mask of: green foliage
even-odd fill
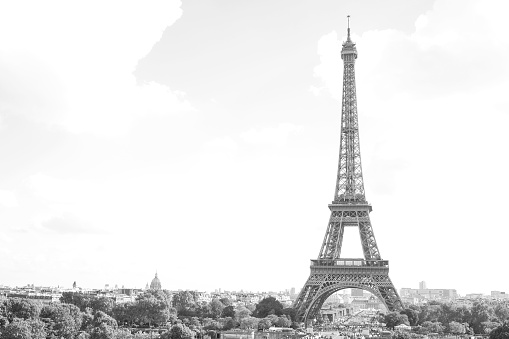
[[[258,329],[262,330],[267,329],[270,327],[271,327],[272,323],[270,319],[266,318],[262,318],[264,319],[260,319],[258,323]]]
[[[409,325],[408,316],[407,318],[406,314],[402,314],[395,312],[390,312],[385,315],[383,323],[384,321],[387,327],[393,330],[395,326],[402,324]]]
[[[290,327],[292,323],[291,319],[290,319],[285,315],[284,315],[280,317],[276,320],[275,326],[280,327]]]
[[[222,312],[225,307],[217,298],[214,298],[210,303],[210,313],[213,318],[218,318],[221,316]]]
[[[61,297],[60,299],[61,303],[72,304],[76,306],[77,306],[83,313],[86,309],[91,307],[91,300],[92,296],[80,293],[72,292],[63,292]]]
[[[458,335],[467,333],[466,332],[466,329],[464,324],[459,323],[459,322],[452,321],[448,323],[447,327],[447,331],[450,333]]]
[[[494,312],[496,316],[500,322],[504,323],[509,320],[509,305],[506,303],[498,303],[494,308]]]
[[[260,319],[254,317],[249,316],[242,318],[242,319],[240,323],[240,328],[245,329],[258,329],[258,326]]]
[[[170,319],[170,303],[165,293],[159,290],[152,290],[137,297],[135,307],[136,319],[142,324],[146,323],[150,326],[154,324],[157,325],[164,325]]]
[[[30,319],[14,318],[9,324],[5,326],[1,333],[0,339],[46,339],[46,333],[44,329],[44,323],[37,319]]]
[[[223,310],[221,316],[224,317],[230,317],[235,318],[235,308],[232,306],[225,306]]]
[[[134,322],[136,319],[136,312],[135,307],[136,307],[135,303],[120,303],[122,304],[117,304],[113,307],[112,312],[112,316],[116,319],[119,324],[126,325],[128,324],[132,326]]]
[[[281,315],[283,314],[282,309],[283,311],[283,307],[282,304],[273,297],[267,297],[258,303],[253,313],[253,316],[260,318],[264,318],[268,316],[270,314]]]
[[[400,312],[400,314],[404,314],[406,315],[410,326],[416,326],[419,320],[419,314],[416,310],[408,308],[407,308]]]
[[[173,296],[172,302],[173,306],[178,310],[176,311],[180,314],[183,313],[187,313],[197,307],[197,297],[195,292],[191,291],[179,291],[178,293]]]
[[[90,307],[95,311],[101,311],[109,315],[112,315],[112,310],[115,304],[114,300],[110,298],[104,297],[95,297],[90,300]]]
[[[486,334],[490,334],[492,330],[499,327],[501,324],[497,322],[489,321],[481,323],[483,333]]]
[[[114,327],[110,326],[106,323],[102,323],[98,326],[93,328],[91,332],[90,333],[90,339],[113,339],[115,336],[116,330]]]
[[[231,306],[233,305],[232,301],[228,298],[222,298],[218,300],[223,304],[224,306],[225,304],[225,307]]]
[[[39,315],[42,305],[38,302],[30,300],[19,298],[11,298],[6,301],[5,306],[5,312],[7,317],[11,322],[14,318],[27,319],[36,319]]]
[[[161,339],[187,339],[191,338],[195,335],[194,334],[189,328],[182,324],[174,324],[168,332],[166,332],[161,335]]]
[[[76,337],[82,325],[82,321],[83,321],[81,313],[77,307],[73,305],[59,304],[54,304],[50,305],[47,305],[42,308],[40,314],[40,318],[46,325],[46,330],[48,337],[55,338],[72,339]]]
[[[488,322],[495,317],[494,309],[487,303],[483,301],[475,302],[471,310],[472,317],[470,323],[475,333],[485,333],[486,325],[482,324]]]
[[[219,322],[222,328],[222,330],[229,330],[238,327],[239,323],[234,320],[233,318],[229,317],[225,318],[221,318],[220,317]]]
[[[489,339],[509,339],[509,322],[505,322],[505,323],[492,330],[490,333]]]
[[[411,338],[411,334],[409,332],[403,331],[397,331],[393,333],[392,338],[393,339],[409,339]]]
[[[439,322],[435,322],[427,321],[422,324],[422,328],[426,334],[429,333],[443,333],[445,329],[443,325]]]
[[[285,315],[293,322],[296,320],[296,310],[293,308],[287,308],[283,309],[282,313]]]
[[[247,307],[243,306],[238,306],[235,310],[235,316],[237,321],[240,322],[241,322],[241,320],[247,317],[251,316],[252,313]]]

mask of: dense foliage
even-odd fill
[[[401,312],[390,312],[385,315],[380,320],[385,323],[388,328],[393,328],[401,324],[412,325],[414,332],[421,334],[438,333],[438,334],[445,333],[457,335],[466,334],[491,334],[496,328],[501,328],[503,324],[509,320],[509,301],[493,301],[479,300],[469,305],[452,302],[445,303],[433,302],[420,306],[410,305]]]
[[[60,303],[43,305],[26,299],[12,298],[0,302],[0,339],[148,339],[149,335],[138,330],[156,327],[161,339],[181,339],[202,338],[204,334],[213,334],[218,331],[237,328],[244,329],[262,330],[273,326],[280,327],[296,327],[300,324],[295,323],[295,311],[291,308],[284,308],[282,304],[273,297],[265,298],[255,305],[235,305],[228,298],[213,299],[209,302],[200,302],[196,292],[182,291],[171,296],[167,291],[149,290],[137,296],[135,302],[115,304],[110,298],[74,293],[64,293]],[[401,324],[412,326],[412,333],[397,332],[394,338],[406,339],[431,333],[460,335],[465,334],[490,334],[490,339],[509,339],[509,302],[478,301],[470,305],[434,302],[421,306],[410,305],[400,312],[389,312],[379,319],[392,329]]]

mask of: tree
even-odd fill
[[[132,326],[133,323],[136,319],[136,304],[131,302],[126,303],[117,304],[113,307],[112,311],[112,315],[117,321],[117,323],[124,325],[129,324]]]
[[[81,313],[75,305],[59,304],[53,304],[51,305],[47,305],[42,308],[40,314],[40,319],[46,323],[46,331],[48,336],[52,337],[68,339],[74,339],[80,330],[82,323],[82,318]]]
[[[91,301],[92,297],[91,296],[80,293],[72,292],[63,292],[61,297],[60,299],[61,303],[72,304],[76,306],[80,309],[83,313],[86,309],[91,307]]]
[[[490,334],[492,330],[493,330],[501,325],[501,324],[497,322],[488,321],[486,322],[481,323],[482,327],[483,334]]]
[[[267,319],[271,322],[271,326],[276,326],[276,324],[278,321],[279,317],[277,315],[273,314],[269,314],[266,318]]]
[[[46,339],[46,333],[44,329],[44,323],[37,319],[29,319],[15,318],[6,326],[1,333],[1,339]]]
[[[253,316],[260,318],[264,318],[268,316],[270,314],[274,314],[278,316],[283,314],[282,312],[283,308],[282,304],[273,297],[268,297],[266,298],[265,298],[257,304],[255,309],[253,313]]]
[[[258,323],[258,329],[265,330],[263,329],[267,329],[271,327],[272,323],[269,318],[262,318],[264,319],[260,319]]]
[[[490,334],[489,339],[509,339],[509,322],[505,322],[504,324],[496,328],[490,332]]]
[[[240,327],[243,329],[258,329],[258,325],[260,320],[261,319],[249,316],[243,318],[240,323]]]
[[[87,308],[85,312],[82,313],[82,324],[80,329],[81,331],[85,331],[88,333],[94,326],[94,316],[92,313],[92,309],[88,308]]]
[[[475,302],[471,310],[472,317],[471,321],[471,325],[475,333],[480,334],[484,333],[485,328],[486,327],[482,324],[489,321],[493,318],[495,318],[494,309],[484,301]]]
[[[392,338],[393,339],[409,339],[411,338],[411,334],[409,332],[405,331],[397,331],[393,333]]]
[[[101,325],[108,325],[106,326],[113,328],[111,329],[116,329],[118,326],[116,320],[105,313],[101,311],[97,311],[94,315],[93,322],[93,328],[97,328],[101,327],[102,329]]]
[[[115,304],[114,300],[110,298],[104,297],[95,297],[91,299],[90,303],[90,307],[95,311],[101,311],[109,315],[112,315],[112,310]]]
[[[230,317],[235,318],[235,308],[232,306],[227,306],[223,309],[221,317]]]
[[[233,318],[229,317],[227,318],[220,318],[219,321],[220,325],[221,323],[222,330],[229,330],[238,326],[238,322],[236,322]]]
[[[413,326],[417,325],[419,319],[419,315],[417,311],[413,309],[407,308],[400,312],[400,314],[404,314],[407,316],[408,320],[410,326]]]
[[[137,298],[136,305],[136,313],[138,321],[142,324],[148,323],[149,327],[153,324],[159,325],[166,324],[170,316],[170,309],[167,302],[164,298],[157,298],[152,294],[145,294]]]
[[[106,323],[102,323],[98,326],[93,328],[90,334],[90,339],[113,339],[115,336],[116,328],[115,328],[111,326]]]
[[[193,333],[189,328],[182,324],[176,324],[171,327],[171,328],[167,336],[161,336],[161,339],[187,339],[192,338],[193,334]],[[169,338],[166,337],[169,335]]]
[[[509,305],[500,303],[496,305],[494,309],[494,312],[499,321],[502,323],[507,322],[505,321],[509,320]]]
[[[286,308],[282,311],[284,315],[286,315],[293,323],[296,319],[296,310],[293,308]]]
[[[391,328],[389,329],[394,329],[394,327],[398,325],[403,324],[409,325],[408,317],[404,314],[400,314],[396,312],[390,312],[385,315],[384,320],[386,327]]]
[[[217,298],[215,298],[211,300],[210,305],[210,312],[213,318],[218,318],[221,316],[222,312],[225,307]]]
[[[222,298],[218,300],[223,304],[224,306],[225,304],[225,307],[231,306],[233,305],[231,300],[228,298]]]
[[[174,295],[173,298],[172,303],[174,308],[175,307],[176,308],[178,313],[180,314],[180,313],[188,311],[193,308],[196,308],[197,301],[196,294],[191,291],[180,291]]]
[[[464,325],[460,323],[453,321],[452,321],[448,323],[447,330],[450,333],[458,335],[467,333],[466,332],[466,329]]]
[[[25,299],[17,298],[11,298],[6,301],[5,308],[7,317],[11,322],[14,318],[29,319],[36,319],[39,315],[41,308],[42,307],[40,303]]]
[[[286,327],[286,328],[291,326],[292,322],[287,316],[284,315],[279,317],[275,325],[278,327]]]
[[[442,333],[444,332],[444,328],[440,322],[435,322],[427,321],[422,324],[422,328],[424,329],[426,333]]]
[[[242,319],[250,316],[252,312],[247,308],[244,306],[239,305],[235,310],[235,314],[237,321],[241,322]]]
[[[3,315],[0,314],[0,334],[1,332],[9,323],[8,318]]]

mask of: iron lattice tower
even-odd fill
[[[390,311],[401,309],[402,305],[396,290],[389,277],[389,262],[382,259],[374,235],[369,216],[372,209],[371,205],[366,201],[362,171],[360,149],[355,77],[355,61],[357,57],[357,50],[350,37],[350,28],[348,24],[347,42],[343,42],[341,56],[344,63],[340,144],[339,161],[334,200],[328,205],[331,213],[326,233],[317,260],[311,260],[310,275],[293,306],[296,310],[298,321],[307,322],[313,319],[327,298],[336,291],[348,288],[357,288],[369,291],[380,299]],[[358,227],[360,235],[364,258],[349,259],[340,257],[344,231],[347,226]]]

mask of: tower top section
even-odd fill
[[[347,41],[342,44],[341,58],[342,58],[345,63],[354,63],[356,58],[357,58],[357,51],[355,45],[356,44],[352,42],[350,35],[350,15],[347,16],[348,21],[347,36]]]

